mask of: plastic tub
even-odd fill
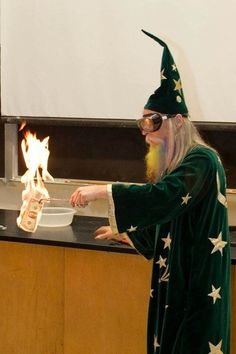
[[[73,220],[73,217],[76,211],[75,210],[71,208],[59,207],[46,207],[44,208],[43,208],[41,217],[38,225],[40,226],[47,227],[62,227],[67,226],[71,224]]]

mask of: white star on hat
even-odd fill
[[[178,70],[177,69],[175,62],[173,65],[172,63],[172,70],[174,71]]]
[[[164,70],[165,70],[164,68],[161,72],[161,80],[167,79],[164,75]]]
[[[173,79],[173,80],[175,84],[175,86],[174,91],[178,91],[180,95],[181,93],[182,87],[181,80],[179,79],[177,80]]]

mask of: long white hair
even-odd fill
[[[170,173],[177,168],[177,167],[183,160],[188,153],[197,146],[204,146],[216,152],[216,151],[203,140],[194,124],[187,118],[183,117],[180,125],[179,123],[180,121],[178,117],[167,119],[166,123],[168,126],[168,143],[163,145],[162,143],[156,144],[150,144],[148,152],[145,157],[146,163],[146,177],[149,182],[153,182],[155,183],[161,179],[165,175]]]
[[[170,136],[169,137],[170,144],[169,151],[170,149],[169,155],[170,153],[169,160],[167,166],[166,173],[172,172],[182,161],[187,154],[194,148],[199,145],[204,146],[216,152],[216,150],[206,143],[200,135],[197,129],[194,125],[188,118],[184,117],[183,118],[181,127],[178,127],[178,120],[175,116],[175,118],[171,118],[167,120],[169,125],[169,132]]]

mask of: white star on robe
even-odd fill
[[[153,346],[154,344],[154,350],[156,350],[159,346],[160,348],[160,346],[157,340],[157,336],[154,336],[154,341]]]
[[[189,200],[192,198],[189,194],[188,192],[187,195],[185,197],[181,197],[183,201],[182,201],[181,205],[186,204],[187,205]]]
[[[211,253],[212,254],[218,251],[221,253],[221,257],[222,255],[223,249],[227,243],[226,241],[222,241],[222,233],[221,231],[218,237],[219,238],[209,238],[209,239],[214,246],[214,247]]]
[[[221,349],[222,343],[222,339],[216,346],[214,345],[210,342],[208,342],[209,346],[211,351],[210,350],[209,354],[224,354]]]
[[[165,267],[166,267],[165,261],[166,263],[167,258],[164,258],[164,259],[160,256],[158,261],[155,263],[160,265],[160,268]]]
[[[221,288],[220,286],[217,290],[212,284],[212,292],[208,294],[208,296],[213,298],[213,303],[214,305],[217,299],[221,299],[221,295],[219,293],[221,289]]]
[[[132,226],[128,229],[126,230],[129,232],[133,232],[137,230],[137,226],[135,227],[131,225]]]
[[[150,297],[153,298],[153,293],[154,289],[151,289],[150,292]]]
[[[159,283],[164,282],[168,282],[169,280],[170,275],[169,270],[169,266],[168,264],[164,272],[160,278],[159,279]]]
[[[172,239],[171,241],[170,234],[169,232],[166,238],[164,238],[160,239],[164,242],[164,249],[167,248],[171,249],[170,248],[170,246]]]

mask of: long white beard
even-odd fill
[[[166,150],[164,141],[156,138],[157,139],[154,138],[150,139],[146,139],[147,143],[149,144],[149,148],[147,153],[145,157],[146,165],[146,177],[148,181],[154,183],[158,181],[161,177],[166,167]]]

